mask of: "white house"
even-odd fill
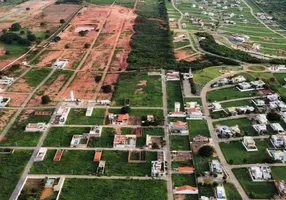
[[[255,142],[253,138],[249,136],[244,136],[243,139],[242,143],[246,150],[249,151],[258,151],[257,147],[256,146]]]
[[[0,85],[13,85],[11,84],[15,81],[14,78],[5,76],[2,76],[0,79]]]
[[[187,185],[183,185],[185,186],[175,187],[174,192],[174,194],[183,194],[185,195],[198,194],[198,188],[196,187],[191,186]]]
[[[213,112],[220,111],[223,109],[220,103],[218,102],[213,102],[212,105],[212,110]]]
[[[276,72],[283,71],[283,72],[286,71],[286,65],[271,65],[269,68],[269,70]]]
[[[255,116],[255,120],[260,124],[268,124],[268,120],[267,119],[266,114],[259,114]]]
[[[86,113],[85,116],[92,116],[93,111],[94,107],[87,107]]]
[[[89,136],[92,137],[101,137],[102,131],[102,126],[97,126],[98,125],[91,127],[91,128],[89,132]]]
[[[70,111],[70,107],[65,107],[61,106],[56,112],[56,114],[55,118],[53,122],[53,124],[61,124],[59,125],[65,124],[66,121],[69,113]]]
[[[47,152],[47,148],[40,148],[38,152],[37,153],[36,157],[35,157],[34,161],[43,161],[45,157]]]
[[[244,76],[240,75],[238,76],[236,76],[231,79],[232,82],[235,83],[245,82],[246,80],[246,78]]]
[[[265,97],[271,102],[275,102],[280,99],[279,98],[280,96],[276,93],[272,94],[270,94]]]
[[[281,112],[280,114],[283,121],[286,123],[286,112]]]
[[[256,80],[258,81],[251,81],[250,83],[254,89],[255,88],[256,90],[263,89],[264,89],[265,84],[266,83],[261,80]]]
[[[25,128],[25,132],[41,132],[45,131],[47,127],[46,128],[46,123],[28,123]]]
[[[225,191],[224,187],[221,183],[221,185],[218,185],[215,190],[216,199],[219,200],[227,200],[226,194]]]
[[[262,134],[268,133],[267,132],[267,128],[265,124],[255,124],[251,126],[253,126],[253,127],[257,132],[257,133],[261,135]]]
[[[285,112],[286,110],[286,104],[282,101],[278,101],[280,100],[276,101],[276,104],[279,109],[281,112]]]
[[[210,164],[210,171],[214,173],[222,174],[223,172],[222,166],[220,162],[218,161],[220,160],[212,160]]]
[[[4,107],[9,103],[11,99],[8,97],[6,97],[0,96],[0,107]]]
[[[282,135],[271,135],[270,140],[270,141],[274,147],[275,148],[283,148],[284,146],[284,139]]]
[[[266,166],[253,166],[248,169],[250,176],[253,182],[254,181],[268,181],[272,179],[271,171],[270,167]]]
[[[151,166],[152,164],[151,171],[151,176],[154,177],[159,177],[166,176],[167,171],[166,170],[166,162],[164,161],[158,160],[156,161],[151,161]]]
[[[60,60],[58,59],[53,65],[54,68],[59,69],[64,69],[68,63],[68,61],[66,60]]]
[[[238,83],[237,88],[238,90],[243,91],[253,90],[252,85],[248,82],[240,82],[242,83]]]
[[[252,101],[254,105],[258,107],[262,107],[266,105],[264,100],[260,99],[253,99]]]
[[[270,157],[274,159],[273,160],[277,161],[278,162],[286,163],[286,150],[269,149],[266,149],[267,152]]]
[[[285,133],[283,127],[278,123],[270,123],[270,125],[274,132],[275,131],[277,133],[284,134]]]
[[[180,73],[176,71],[173,71],[166,74],[166,80],[169,81],[179,81],[180,79]]]

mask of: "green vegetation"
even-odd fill
[[[39,85],[43,80],[44,79],[46,78],[51,71],[52,70],[47,68],[43,68],[37,69],[39,68],[34,68],[28,72],[23,78],[25,81],[29,86],[34,88],[35,87]]]
[[[236,188],[233,184],[229,183],[225,183],[224,186],[226,193],[227,198],[229,199],[238,200],[242,200],[242,198],[238,192]]]
[[[225,88],[221,89],[213,90],[207,93],[207,100],[208,102],[219,101],[234,99],[241,98],[249,97],[258,96],[258,93],[255,91],[249,91],[241,92],[237,89],[233,87],[229,88]]]
[[[194,161],[195,165],[196,173],[202,173],[206,171],[209,171],[209,163],[211,162],[212,158],[204,157],[201,156],[197,153],[195,153],[194,156]]]
[[[97,138],[90,138],[89,145],[87,146],[94,147],[107,147],[112,148],[113,146],[113,142],[115,133],[115,129],[113,128],[103,128],[101,137]]]
[[[174,103],[176,102],[180,102],[181,106],[181,110],[182,112],[184,108],[183,100],[182,96],[181,89],[180,81],[170,81],[166,83],[167,87],[167,99],[168,109],[172,111],[174,111]]]
[[[44,146],[51,147],[68,147],[70,146],[70,142],[72,138],[73,135],[77,134],[81,134],[88,133],[90,129],[91,128],[85,127],[86,128],[78,127],[52,127],[49,131],[49,132],[44,142]]]
[[[233,107],[244,106],[248,106],[246,105],[251,106],[253,104],[251,100],[236,100],[238,101],[233,101],[222,103],[221,104],[222,107],[225,108]]]
[[[186,151],[190,150],[190,145],[189,136],[171,136],[173,135],[169,136],[170,138],[170,149],[173,150],[186,150]]]
[[[286,180],[286,172],[285,174],[286,167],[280,166],[282,167],[271,167],[273,179],[276,180]]]
[[[163,138],[164,134],[164,129],[160,128],[143,128],[143,130],[142,137],[137,137],[136,140],[136,145],[137,147],[141,147],[145,146],[146,142],[146,135],[162,136]]]
[[[184,98],[184,102],[196,102],[200,105],[202,105],[202,101],[201,98]]]
[[[274,182],[252,182],[247,169],[245,168],[238,168],[232,170],[234,174],[238,180],[249,197],[255,199],[269,199],[273,197],[273,195],[277,193],[276,189],[273,183]]]
[[[270,146],[268,141],[266,140],[255,140],[258,151],[248,152],[246,150],[243,145],[241,141],[234,141],[227,143],[220,143],[220,147],[228,163],[233,164],[249,164],[260,163],[264,163],[266,162],[268,157],[266,153],[266,149]]]
[[[180,167],[193,166],[193,165],[192,161],[184,161],[178,162],[180,161],[176,162],[173,161],[172,164],[172,169],[174,169]]]
[[[206,197],[214,196],[214,191],[212,185],[213,184],[205,184],[203,185],[199,185],[199,196],[208,196]]]
[[[32,151],[23,151],[17,150],[12,154],[0,154],[0,163],[1,167],[0,174],[1,179],[0,184],[1,190],[0,195],[0,199],[5,200],[5,199],[9,199],[17,183],[21,176],[23,170],[24,170],[25,166],[29,159],[32,154]]]
[[[91,116],[87,116],[85,115],[86,111],[86,109],[71,109],[69,115],[67,119],[66,124],[70,124],[87,125],[102,125],[104,121],[105,117],[105,109],[101,109],[95,108],[93,111]]]
[[[42,134],[38,132],[36,133],[25,132],[25,128],[28,123],[37,123],[41,122],[48,123],[50,119],[51,116],[38,116],[34,115],[34,112],[32,112],[24,111],[17,119],[15,123],[13,125],[9,130],[6,136],[5,140],[3,140],[0,144],[0,146],[36,146]],[[51,111],[52,112],[54,110],[50,109],[45,111]]]
[[[229,116],[228,113],[227,113],[223,111],[219,111],[213,112],[210,110],[211,115],[210,115],[212,119],[214,119],[225,118]]]
[[[248,67],[249,70],[256,71],[264,71],[265,69],[265,67],[261,65],[255,65]]]
[[[208,130],[207,122],[204,120],[189,120],[188,123],[190,136],[194,137],[198,135],[203,135],[201,136],[209,137],[210,135],[209,128]]]
[[[173,187],[179,187],[185,185],[190,185],[195,187],[197,185],[196,182],[195,174],[173,174],[172,177]]]
[[[240,118],[238,119],[234,119],[218,121],[213,123],[214,127],[218,126],[219,125],[236,126],[237,124],[241,132],[240,134],[243,135],[249,135],[253,136],[258,134],[252,126],[252,121],[247,118]]]
[[[12,57],[17,57],[24,54],[24,53],[28,51],[28,48],[26,46],[22,46],[17,44],[5,44],[0,42],[0,47],[2,47],[6,50],[4,51],[8,51],[9,53],[4,55],[0,57],[0,60],[4,60],[9,58]]]
[[[141,73],[136,72],[132,73],[124,73],[120,74],[119,79],[115,91],[113,100],[116,105],[124,105],[124,101],[127,97],[130,101],[130,106],[151,106],[155,107],[158,106],[162,106],[162,86],[160,78],[153,76],[148,76],[147,73]]]
[[[167,189],[166,182],[161,180],[113,180],[95,179],[91,180],[87,179],[67,179],[64,184],[60,199],[65,200],[76,200],[81,199],[88,200],[92,200],[96,199],[105,200],[115,199],[120,200],[126,199],[131,200],[167,200]],[[108,192],[106,191],[108,187]]]

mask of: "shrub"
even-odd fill
[[[84,46],[84,48],[89,48],[90,46],[90,44],[89,43],[85,43]]]
[[[101,88],[104,93],[108,93],[112,92],[112,86],[110,85],[103,85]]]
[[[199,155],[203,157],[211,157],[213,155],[214,151],[213,147],[212,147],[208,145],[204,146],[199,149]]]
[[[62,24],[66,22],[65,21],[64,19],[60,19],[60,23]]]
[[[125,114],[130,113],[131,109],[129,106],[123,106],[120,111],[120,114]]]
[[[280,116],[278,113],[274,112],[269,112],[267,115],[267,119],[270,121],[279,121],[281,117]]]
[[[65,47],[66,49],[70,48],[70,44],[66,44]]]
[[[102,76],[100,75],[96,75],[95,77],[95,81],[98,82],[101,80]]]
[[[21,25],[18,23],[13,23],[10,28],[11,31],[19,31],[21,29]]]
[[[51,101],[48,95],[45,95],[41,97],[42,102],[40,103],[43,104],[47,104]]]
[[[79,35],[83,37],[84,36],[89,32],[86,30],[81,30],[80,32],[79,30]]]

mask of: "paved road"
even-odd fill
[[[264,164],[247,164],[235,165],[231,165],[230,168],[247,168],[256,166],[260,165],[258,166],[263,166],[278,167],[286,167],[286,163],[274,163],[270,164],[266,163]]]
[[[99,125],[105,128],[112,128],[116,127],[123,128],[136,128],[140,127],[145,128],[140,125]],[[95,125],[56,125],[52,124],[51,127],[92,127]],[[146,128],[164,128],[164,126],[146,126]]]
[[[224,142],[239,141],[243,140],[243,137],[233,137],[235,138],[220,139],[218,141],[219,143]],[[261,135],[257,136],[252,136],[252,138],[256,140],[257,139],[267,139],[271,136],[269,135]]]
[[[216,119],[212,119],[213,122],[216,122],[221,121],[234,119],[247,118],[251,118],[255,116],[255,114],[242,114],[243,115],[228,116],[230,117]]]

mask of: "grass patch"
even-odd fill
[[[277,192],[273,182],[252,182],[247,169],[245,168],[238,168],[232,170],[234,174],[238,180],[249,197],[255,199],[271,199]]]
[[[251,152],[247,152],[243,145],[242,145],[241,141],[234,141],[227,143],[220,143],[220,147],[224,155],[224,156],[228,163],[232,162],[234,164],[249,164],[260,163],[264,163],[267,158],[266,150],[269,146],[269,142],[266,140],[255,140],[258,151]]]
[[[172,162],[172,169],[174,169],[180,167],[193,166],[193,165],[192,161],[184,161],[180,162]]]
[[[265,69],[265,67],[261,65],[255,65],[248,67],[249,70],[256,71],[264,71]]]
[[[209,164],[212,160],[212,158],[203,157],[201,156],[197,153],[198,154],[193,154],[194,156],[194,161],[195,165],[196,173],[202,173],[206,171],[209,171]]]
[[[181,111],[183,111],[184,107],[182,96],[181,89],[180,81],[168,81],[167,84],[167,99],[168,109],[174,111],[174,103],[176,102],[180,102],[181,104]]]
[[[162,180],[112,180],[96,179],[92,180],[86,179],[66,179],[63,189],[59,199],[66,200],[79,200],[77,199],[91,200],[98,199],[103,200],[107,200],[116,199],[121,200],[125,199],[132,200],[167,200],[167,189],[166,182]],[[108,187],[109,192],[105,191]],[[95,192],[89,192],[93,190]]]
[[[253,106],[253,104],[251,100],[239,100],[237,101],[233,101],[229,102],[221,103],[221,106],[224,108],[234,107],[243,106]]]
[[[209,196],[214,196],[214,193],[212,185],[209,185],[205,184],[203,185],[199,185],[199,194],[200,198],[202,196],[211,197]]]
[[[227,198],[229,199],[238,200],[242,200],[242,198],[233,184],[229,183],[225,183],[224,186],[226,193]]]
[[[285,174],[286,170],[286,167],[280,166],[282,167],[271,167],[273,179],[276,180],[286,180],[286,172]]]
[[[152,106],[150,107],[162,106],[162,86],[160,78],[152,76],[148,76],[147,73],[125,73],[121,74],[118,81],[114,95],[113,102],[114,104],[119,106],[124,105],[125,98],[129,98],[131,106]]]
[[[146,142],[146,135],[151,135],[160,136],[164,137],[164,129],[160,128],[143,128],[143,132],[142,137],[138,138],[137,136],[136,143],[136,147],[141,147],[145,146]]]
[[[190,185],[195,187],[197,185],[196,182],[195,174],[173,174],[172,177],[173,187],[179,187],[185,185]]]
[[[5,44],[0,42],[0,47],[4,47],[5,51],[9,51],[11,53],[8,55],[4,55],[0,57],[0,60],[4,60],[9,58],[21,56],[22,55],[28,51],[28,47],[24,46],[25,45],[11,44]]]
[[[210,115],[212,119],[214,119],[225,118],[229,116],[226,112],[222,111],[219,111],[213,112],[210,110],[211,115],[210,113]]]
[[[71,109],[71,110],[67,119],[66,124],[70,124],[87,125],[102,125],[104,121],[105,115],[105,109],[102,109],[94,108],[91,116],[85,116],[86,110],[87,109]]]
[[[17,183],[21,176],[22,171],[24,170],[25,166],[29,159],[32,154],[32,151],[29,151],[17,150],[12,154],[8,155],[0,154],[0,167],[1,165],[0,175],[1,179],[0,184],[1,189],[0,194],[0,199],[5,200],[5,199],[9,199]]]
[[[39,68],[34,68],[28,72],[23,78],[25,81],[29,86],[34,88],[35,87],[39,85],[43,80],[44,79],[46,78],[51,71],[52,70],[47,68],[43,68],[37,69]]]
[[[184,98],[184,102],[196,102],[201,105],[202,105],[202,101],[201,98]]]
[[[194,137],[198,135],[201,135],[206,137],[210,137],[210,133],[208,128],[207,123],[205,120],[189,120],[188,123],[189,128],[189,132],[190,136]]]
[[[187,151],[191,149],[190,148],[189,136],[169,136],[170,138],[170,146],[171,150],[183,150]]]
[[[112,148],[113,146],[113,142],[115,133],[115,129],[113,128],[103,128],[102,132],[101,137],[97,138],[91,138],[89,142],[88,146],[93,147],[105,147]]]

